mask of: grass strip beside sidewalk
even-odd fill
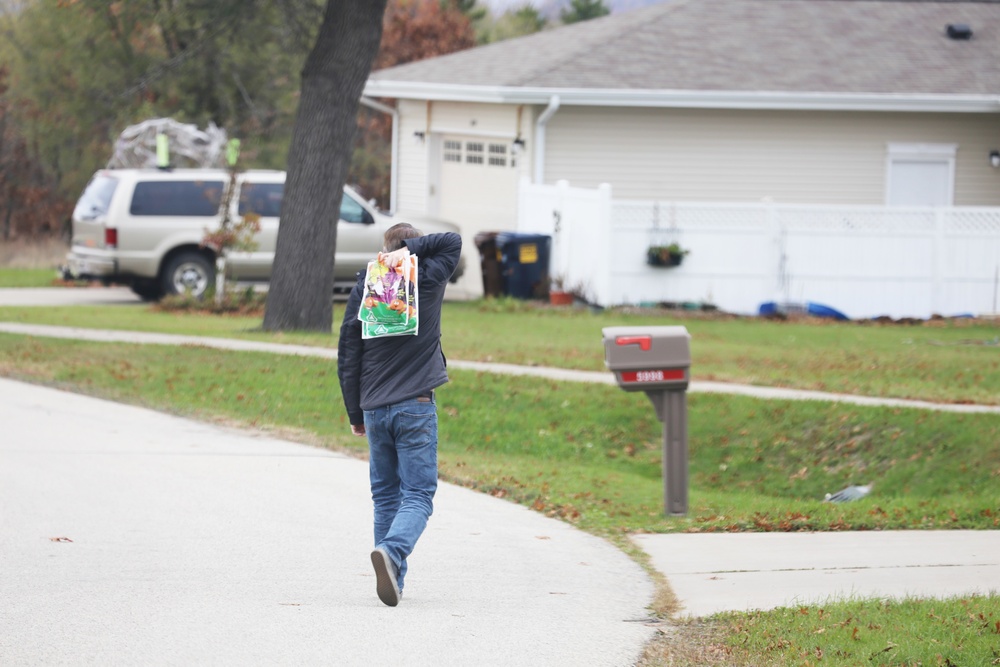
[[[916,325],[868,325],[822,321],[777,322],[751,318],[684,316],[662,311],[638,312],[611,310],[596,314],[580,309],[554,309],[520,302],[487,300],[477,302],[444,304],[443,341],[448,358],[604,371],[602,327],[626,325],[684,325],[692,335],[693,379],[940,402],[1000,405],[1000,322],[961,320],[937,321]],[[156,311],[149,305],[36,308],[0,307],[0,321],[228,337],[282,343],[336,347],[336,325],[333,334],[262,332],[260,317],[202,315],[194,313]],[[340,304],[336,304],[336,318],[341,317]]]
[[[52,287],[56,281],[56,270],[52,268],[8,268],[0,267],[0,288]]]

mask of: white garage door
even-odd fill
[[[512,143],[506,140],[470,137],[446,136],[442,138],[439,211],[441,217],[459,223],[468,242],[480,231],[508,230],[512,231],[516,228],[517,206],[518,158],[512,152]]]

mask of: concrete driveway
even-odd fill
[[[647,608],[655,589],[643,570],[611,544],[517,505],[443,483],[429,527],[411,560],[405,595],[400,607],[387,608],[377,599],[370,561],[371,515],[366,462],[319,449],[0,378],[0,623],[0,664],[246,665],[250,664],[371,665],[629,665],[652,635]]]

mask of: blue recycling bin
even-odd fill
[[[548,273],[551,239],[549,235],[509,232],[504,232],[497,235],[495,244],[500,255],[503,294],[522,299],[545,298],[548,292]]]

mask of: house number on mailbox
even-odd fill
[[[684,380],[684,369],[668,369],[666,370],[658,370],[626,371],[621,373],[622,383],[634,382],[638,383],[647,382],[661,382],[673,380]]]

